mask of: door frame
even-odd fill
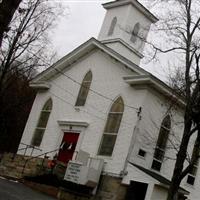
[[[75,152],[78,152],[81,148],[82,143],[85,135],[85,132],[87,128],[89,125],[89,123],[84,121],[81,121],[61,120],[56,121],[58,122],[60,129],[61,130],[59,136],[57,144],[58,148],[62,142],[63,137],[65,132],[71,132],[79,134],[79,136],[75,150]],[[72,159],[75,159],[76,155],[76,153],[74,153]]]
[[[60,145],[58,146],[61,147],[63,140],[66,134],[71,134],[69,133],[78,134],[77,143],[76,141],[76,146],[72,155],[72,159],[71,157],[72,161],[75,157],[76,159],[77,151],[77,147],[80,136],[80,132],[74,131],[65,131],[64,130],[63,135]],[[60,153],[60,150],[59,151]]]

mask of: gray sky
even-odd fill
[[[52,35],[53,40],[53,44],[54,44],[57,51],[59,57],[66,55],[68,53],[78,46],[83,43],[90,38],[93,37],[97,38],[100,29],[104,18],[105,12],[105,11],[101,4],[105,2],[110,2],[108,1],[102,0],[104,1],[98,0],[100,1],[90,0],[86,1],[86,0],[79,1],[73,0],[74,1],[63,0],[63,4],[68,7],[66,11],[68,14],[60,20],[58,26],[54,32],[53,37]]]

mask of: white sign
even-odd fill
[[[75,183],[79,183],[79,181],[81,174],[81,164],[77,163],[75,163],[69,162],[68,165],[64,179],[67,181],[73,182]]]

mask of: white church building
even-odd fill
[[[139,66],[143,55],[144,41],[147,37],[151,25],[159,20],[136,0],[116,0],[102,5],[107,11],[98,39],[92,38],[87,41],[34,78],[30,85],[38,91],[21,140],[22,143],[29,144],[41,149],[43,153],[58,149],[57,156],[58,160],[70,166],[77,164],[79,168],[77,177],[70,177],[70,169],[66,174],[66,180],[70,181],[95,187],[93,198],[105,200],[109,199],[116,200],[166,200],[167,192],[172,174],[176,156],[176,148],[180,140],[183,129],[182,125],[184,109],[184,100],[175,94],[171,88],[154,76]],[[200,178],[197,174],[198,166],[183,180],[179,193],[180,199],[198,200],[200,195]],[[41,152],[34,151],[33,156]],[[52,159],[55,153],[51,153]],[[83,167],[87,165],[87,170]]]

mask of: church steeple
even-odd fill
[[[103,6],[107,11],[104,21],[99,34],[98,39],[108,46],[116,51],[139,66],[140,60],[143,56],[142,53],[144,46],[144,41],[148,34],[151,24],[157,22],[158,19],[136,0],[118,0],[103,4]]]

